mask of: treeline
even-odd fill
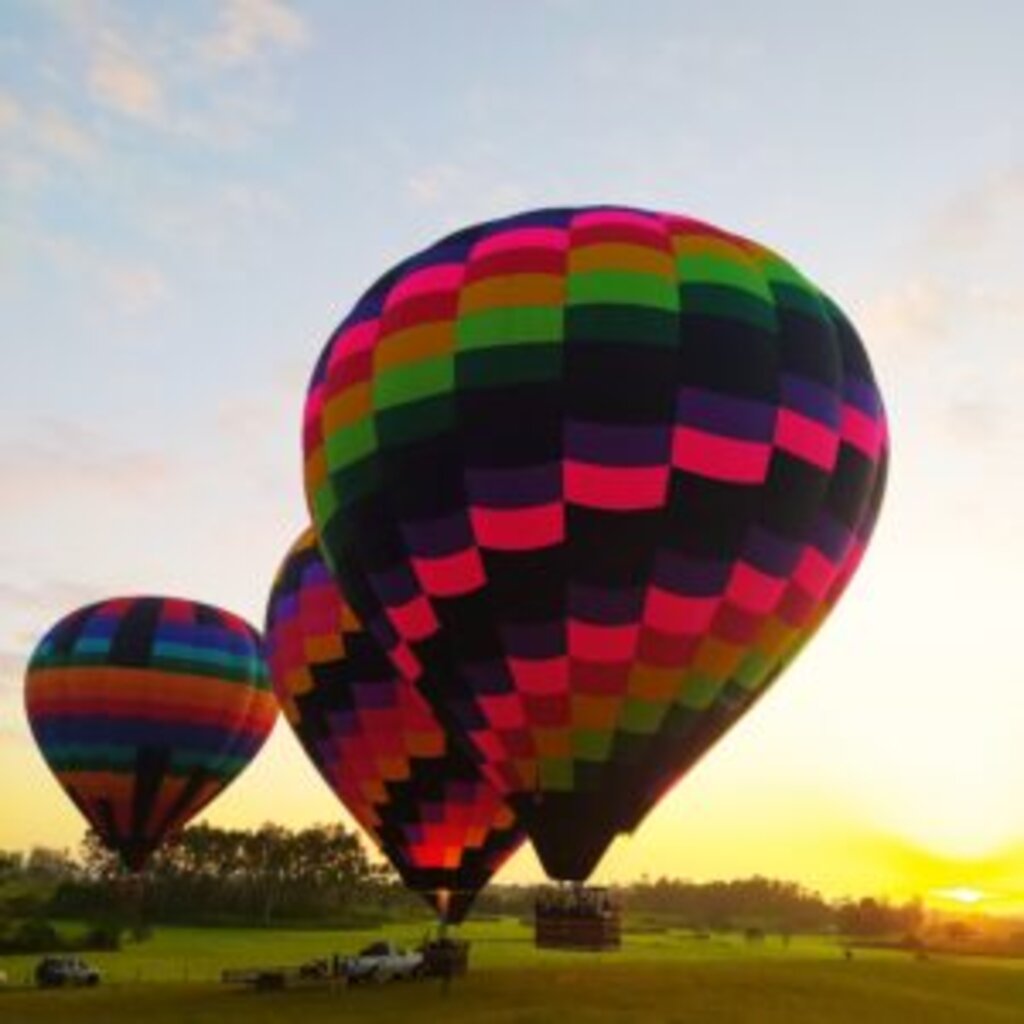
[[[869,897],[851,900],[830,901],[798,883],[754,876],[748,879],[702,883],[677,879],[661,878],[612,887],[612,894],[625,909],[627,923],[637,923],[646,918],[697,931],[773,932],[782,935],[802,933],[830,933],[856,937],[902,937],[914,934],[924,923],[924,909],[918,900],[900,903]],[[530,916],[536,888],[498,884],[487,888],[476,903],[476,914]]]
[[[37,848],[26,855],[0,851],[0,950],[10,952],[67,949],[117,948],[126,932],[143,939],[153,924],[177,924],[265,926],[297,924],[341,927],[374,926],[388,918],[408,915],[414,911],[414,898],[398,886],[392,871],[370,860],[359,837],[338,824],[293,831],[269,824],[254,830],[214,828],[202,824],[186,829],[152,858],[142,878],[127,876],[116,859],[89,833],[74,858],[66,851]],[[76,933],[68,935],[55,928],[52,921],[84,921]]]
[[[759,877],[742,880],[697,883],[663,877],[655,881],[643,881],[628,888],[626,895],[631,910],[670,915],[693,928],[714,931],[757,927],[782,932],[818,932],[830,930],[834,923],[835,907],[818,894],[795,883]]]
[[[664,878],[637,883],[625,889],[625,898],[631,910],[669,914],[692,927],[711,931],[757,929],[785,934],[831,932],[854,937],[905,936],[917,933],[924,921],[924,910],[918,899],[901,903],[870,897],[829,902],[820,894],[797,883],[756,876],[750,879],[699,883]]]
[[[114,857],[89,835],[74,858],[64,852],[37,848],[27,855],[0,852],[0,942],[15,928],[35,928],[37,935],[47,920],[67,919],[139,929],[141,922],[191,924],[367,926],[415,914],[429,916],[424,903],[403,888],[392,871],[370,858],[359,836],[337,824],[292,831],[273,824],[247,830],[196,825],[187,829],[153,856],[142,883],[124,876]],[[911,936],[921,928],[924,915],[919,902],[897,904],[873,898],[833,902],[796,883],[757,877],[744,880],[704,883],[665,878],[616,887],[614,894],[626,909],[627,923],[659,919],[704,932],[727,930],[787,934],[818,932],[870,938]],[[497,884],[484,891],[477,900],[475,916],[532,916],[535,887]]]
[[[187,829],[153,855],[142,878],[126,877],[115,858],[90,834],[80,848],[78,875],[58,887],[51,904],[52,913],[75,918],[119,906],[126,915],[135,915],[146,921],[173,923],[239,923],[269,926],[282,923],[322,921],[370,924],[386,915],[395,886],[392,871],[370,860],[359,836],[340,825],[316,826],[295,831],[269,824],[253,830],[216,828],[202,824]]]

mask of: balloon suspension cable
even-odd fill
[[[451,891],[447,889],[441,889],[437,891],[438,929],[438,939],[442,942],[446,940],[449,921],[449,915],[451,903]]]
[[[146,877],[143,869],[127,868],[116,877],[116,888],[119,893],[118,905],[125,924],[133,933],[138,934],[143,930],[145,922],[145,901]]]

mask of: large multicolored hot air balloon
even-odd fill
[[[274,686],[285,715],[313,763],[347,809],[376,842],[409,888],[421,894],[447,923],[456,923],[464,917],[477,893],[525,838],[509,809],[472,761],[448,740],[422,696],[400,676],[338,590],[319,552],[311,529],[298,539],[283,563],[269,598],[266,626],[267,657]]]
[[[139,872],[164,838],[180,829],[230,783],[260,749],[276,721],[277,705],[269,684],[258,633],[242,619],[217,608],[189,600],[154,597],[110,599],[76,610],[53,626],[34,650],[26,675],[26,707],[31,727],[43,755],[59,781],[104,844],[118,854],[129,871]]]
[[[759,697],[831,608],[864,550],[882,497],[889,441],[881,401],[863,345],[839,308],[784,259],[755,242],[687,217],[614,207],[534,211],[462,230],[401,263],[368,290],[331,338],[313,375],[305,415],[306,492],[325,555],[346,587],[358,575],[387,612],[377,639],[511,803],[553,878],[586,878],[615,833],[633,829],[645,812]]]

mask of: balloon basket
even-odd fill
[[[621,948],[621,909],[606,888],[573,885],[539,890],[534,907],[535,947],[541,949],[561,949],[588,952],[614,951]]]

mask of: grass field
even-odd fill
[[[0,1020],[5,1024],[52,1022],[72,1024],[208,1024],[242,1021],[246,1024],[318,1024],[322,1021],[483,1021],[513,1024],[646,1021],[679,1024],[802,1024],[808,1022],[887,1024],[977,1024],[1024,1021],[1024,966],[1010,962],[941,958],[921,962],[902,954],[858,952],[852,961],[843,960],[838,945],[823,939],[796,938],[787,949],[775,938],[755,947],[734,936],[700,941],[680,931],[628,936],[623,950],[615,954],[542,953],[533,949],[529,930],[512,921],[468,925],[462,933],[473,942],[471,973],[445,993],[438,982],[404,983],[355,990],[315,988],[269,993],[231,990],[215,982],[223,967],[297,963],[311,957],[353,951],[372,937],[368,933],[160,928],[150,942],[128,946],[124,952],[87,957],[104,971],[104,984],[96,990],[42,992],[13,989],[0,994]],[[12,984],[26,979],[36,957],[0,958]],[[388,930],[396,940],[412,942],[423,936],[422,924]]]

